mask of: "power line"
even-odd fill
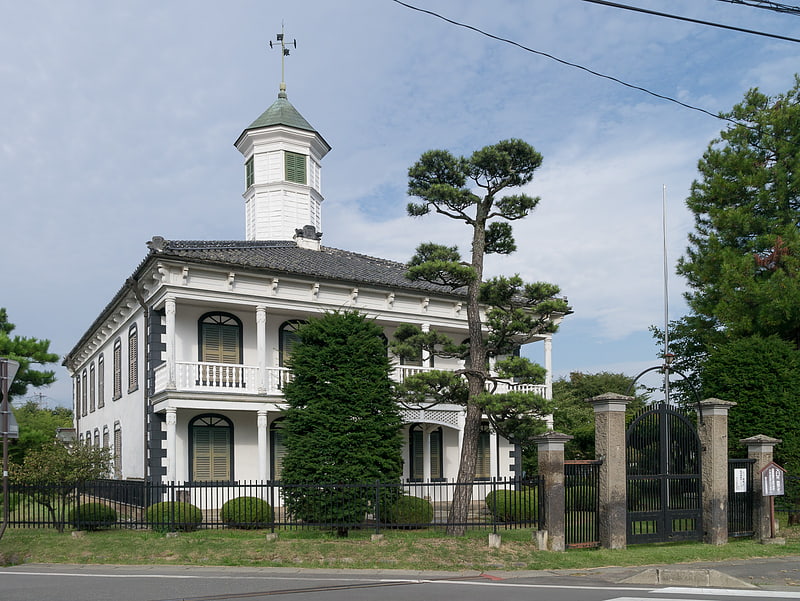
[[[800,7],[792,5],[788,5],[764,0],[718,0],[725,2],[769,10],[776,12],[800,16]]]
[[[770,38],[793,42],[800,43],[800,39],[732,26],[675,15],[608,1],[606,0],[582,0],[582,1],[615,8],[657,16],[668,18],[681,21],[705,25],[718,28],[756,35]]]
[[[715,118],[752,129],[752,127],[739,121],[681,101],[676,99],[624,81],[612,76],[601,73],[575,63],[564,60],[547,53],[530,48],[512,40],[489,33],[473,26],[450,19],[432,11],[414,6],[400,0],[391,0],[409,9],[430,15],[453,25],[470,30],[495,40],[512,45],[528,52],[542,56],[567,66],[582,70],[595,76],[609,80],[632,89],[637,90],[662,100],[674,103],[685,108],[699,112]]]

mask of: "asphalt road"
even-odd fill
[[[7,601],[205,601],[288,599],[339,601],[360,601],[364,600],[397,601],[435,599],[439,601],[528,601],[539,599],[550,601],[724,601],[744,597],[750,600],[800,599],[800,590],[733,589],[619,584],[611,584],[599,572],[527,574],[501,576],[475,573],[462,574],[360,571],[283,570],[250,568],[207,568],[151,566],[98,566],[24,565],[0,569],[0,600]]]

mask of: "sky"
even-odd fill
[[[658,363],[659,346],[647,329],[665,323],[662,206],[665,200],[669,315],[674,320],[686,312],[683,280],[673,273],[693,222],[684,204],[704,150],[726,125],[720,120],[554,60],[547,54],[716,114],[730,109],[754,86],[771,96],[791,89],[800,61],[800,44],[574,0],[408,0],[411,4],[524,46],[533,52],[387,0],[208,1],[80,0],[61,2],[0,0],[0,200],[2,235],[0,301],[19,335],[50,339],[52,351],[65,356],[145,256],[150,238],[244,240],[243,159],[232,143],[276,98],[281,78],[281,51],[268,48],[283,26],[287,40],[296,40],[284,65],[289,100],[334,148],[323,161],[323,245],[390,259],[408,261],[418,244],[432,240],[469,250],[469,229],[440,215],[414,219],[405,214],[407,170],[426,150],[441,148],[465,156],[482,147],[513,136],[529,142],[545,157],[542,165],[524,192],[542,199],[531,216],[514,224],[518,252],[488,262],[488,275],[519,273],[525,280],[557,283],[573,308],[553,340],[553,373],[613,371],[634,375]],[[634,6],[747,29],[800,38],[800,17],[718,0],[629,0]],[[59,363],[56,384],[36,392],[48,406],[71,405],[69,375]],[[528,354],[540,362],[540,343]]]

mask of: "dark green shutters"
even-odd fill
[[[254,184],[254,157],[251,156],[245,163],[246,181],[246,189]]]
[[[306,156],[302,154],[286,151],[285,154],[285,177],[286,181],[305,185],[307,183],[306,168]]]

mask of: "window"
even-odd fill
[[[306,184],[306,156],[302,154],[286,151],[285,154],[285,180],[291,182],[301,184]]]
[[[425,437],[423,427],[419,424],[411,426],[409,433],[410,434],[409,443],[410,475],[412,481],[421,481],[424,479],[424,473]],[[431,480],[441,480],[443,476],[442,428],[440,427],[428,433],[430,472],[430,476]]]
[[[102,444],[103,448],[108,449],[110,444],[110,439],[109,430],[107,426],[104,426],[103,430],[102,439]]]
[[[218,415],[204,415],[194,418],[190,423],[190,480],[195,481],[231,481],[233,470],[233,428],[231,422],[225,417]]]
[[[75,380],[75,416],[81,416],[81,398],[82,394],[81,392],[82,388],[81,383],[81,375],[76,373]]]
[[[122,369],[121,365],[122,359],[121,342],[119,338],[114,342],[113,351],[113,400],[118,400],[122,395]]]
[[[246,189],[254,184],[254,157],[252,156],[246,161],[245,165],[246,185]]]
[[[275,419],[270,426],[270,459],[271,479],[275,481],[280,481],[283,461],[286,451],[284,442],[285,440],[284,423],[282,419]]]
[[[291,353],[292,348],[299,339],[297,332],[298,327],[305,322],[297,320],[290,320],[282,324],[279,329],[279,364],[282,368],[286,366]]]
[[[98,359],[97,382],[97,407],[100,408],[104,407],[104,396],[105,392],[104,385],[104,357],[102,353]]]
[[[491,449],[490,442],[491,440],[488,423],[483,422],[479,436],[477,454],[477,460],[475,474],[476,479],[489,479],[491,476]]]
[[[122,433],[120,424],[117,421],[114,426],[114,438],[113,459],[114,477],[118,479],[122,479]]]
[[[138,389],[138,332],[136,324],[134,324],[129,328],[128,339],[128,392],[130,393]]]
[[[87,371],[84,369],[82,376],[81,395],[81,412],[82,416],[86,416],[88,412],[87,411],[87,398],[88,380]]]
[[[89,411],[94,412],[96,408],[96,374],[95,365],[93,362],[90,366],[89,375]]]
[[[96,428],[94,431],[94,441],[93,443],[95,447],[100,447],[100,434],[99,429]]]
[[[199,321],[199,358],[201,362],[234,364],[241,364],[242,346],[242,338],[241,333],[242,327],[241,320],[230,314],[218,312],[204,314]]]

